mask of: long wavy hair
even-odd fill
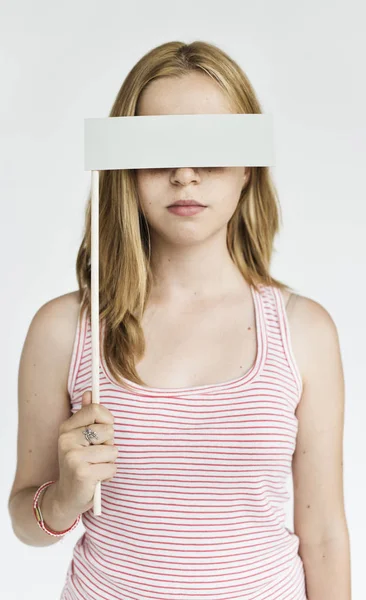
[[[136,372],[135,364],[144,356],[145,342],[141,321],[153,282],[153,276],[150,265],[151,249],[148,222],[140,206],[134,169],[99,171],[99,319],[103,326],[104,335],[101,341],[103,357],[112,377],[124,387],[130,389],[124,378],[142,386],[147,386]],[[204,73],[215,80],[238,113],[261,114],[261,107],[249,80],[237,63],[223,51],[214,45],[200,40],[187,44],[175,40],[156,47],[143,56],[127,75],[117,95],[109,116],[115,117],[136,115],[140,95],[150,82],[161,77],[179,78],[193,71]],[[227,247],[233,261],[249,285],[258,290],[258,284],[269,285],[288,290],[293,289],[269,275],[270,265],[274,242],[282,217],[276,188],[271,178],[268,167],[252,167],[249,181],[242,191],[235,211],[227,226]],[[89,319],[91,315],[91,195],[90,191],[85,212],[84,234],[77,256],[76,268],[82,315],[86,310]]]

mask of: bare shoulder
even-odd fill
[[[294,356],[299,368],[303,381],[305,381],[314,361],[316,360],[316,351],[318,350],[323,352],[339,346],[338,332],[334,321],[332,317],[325,307],[318,302],[308,297],[298,294],[283,291],[282,293],[284,298],[288,320],[292,345]]]
[[[77,315],[80,305],[79,292],[80,291],[76,290],[51,299],[44,304],[40,307],[36,314],[37,315],[42,312],[43,314],[49,313],[49,314],[53,313],[54,316],[63,319],[64,317],[68,318],[70,315],[73,316]]]
[[[75,333],[79,311],[80,304],[79,291],[77,290],[54,298],[48,301],[40,307],[35,316],[35,318],[42,313],[43,316],[43,322],[47,324],[47,317],[51,318],[62,325],[62,329],[58,331],[64,331],[65,336],[62,338],[66,341],[71,337],[73,338]]]
[[[40,307],[34,316],[27,337],[26,343],[31,344],[33,335],[37,337],[37,341],[43,339],[45,344],[53,344],[54,348],[57,348],[59,359],[58,364],[63,367],[62,378],[67,386],[68,368],[71,358],[75,336],[80,305],[79,298],[79,291],[77,290],[54,298],[48,301]]]

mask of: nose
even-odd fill
[[[172,182],[176,183],[185,184],[189,183],[193,181],[198,181],[199,179],[198,170],[193,167],[182,167],[173,169],[171,177]]]

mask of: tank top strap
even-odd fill
[[[86,377],[91,361],[91,347],[90,320],[88,319],[86,309],[82,312],[80,303],[74,341],[68,379],[68,391],[71,401],[73,407],[80,402],[82,395],[86,389],[91,389],[91,383],[90,378]],[[72,411],[75,412],[75,407]]]
[[[266,338],[265,342],[266,350],[266,358],[263,370],[263,377],[276,378],[284,385],[289,387],[289,391],[296,393],[297,397],[296,404],[300,399],[303,387],[302,378],[293,352],[290,331],[289,322],[286,310],[284,297],[280,289],[274,286],[265,286],[260,286],[263,317],[265,322],[265,328]]]

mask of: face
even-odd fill
[[[226,231],[226,227],[236,208],[242,189],[248,180],[251,168],[239,167],[178,167],[180,168],[136,169],[136,178],[141,207],[149,224],[151,241],[157,236],[175,244],[182,244],[201,240],[223,229]],[[225,96],[217,84],[207,75],[195,72],[180,78],[164,78],[152,81],[140,96],[137,115],[188,114],[217,114],[233,112]],[[168,210],[167,206],[179,199],[193,199],[206,206],[201,212],[187,216],[176,215]]]

